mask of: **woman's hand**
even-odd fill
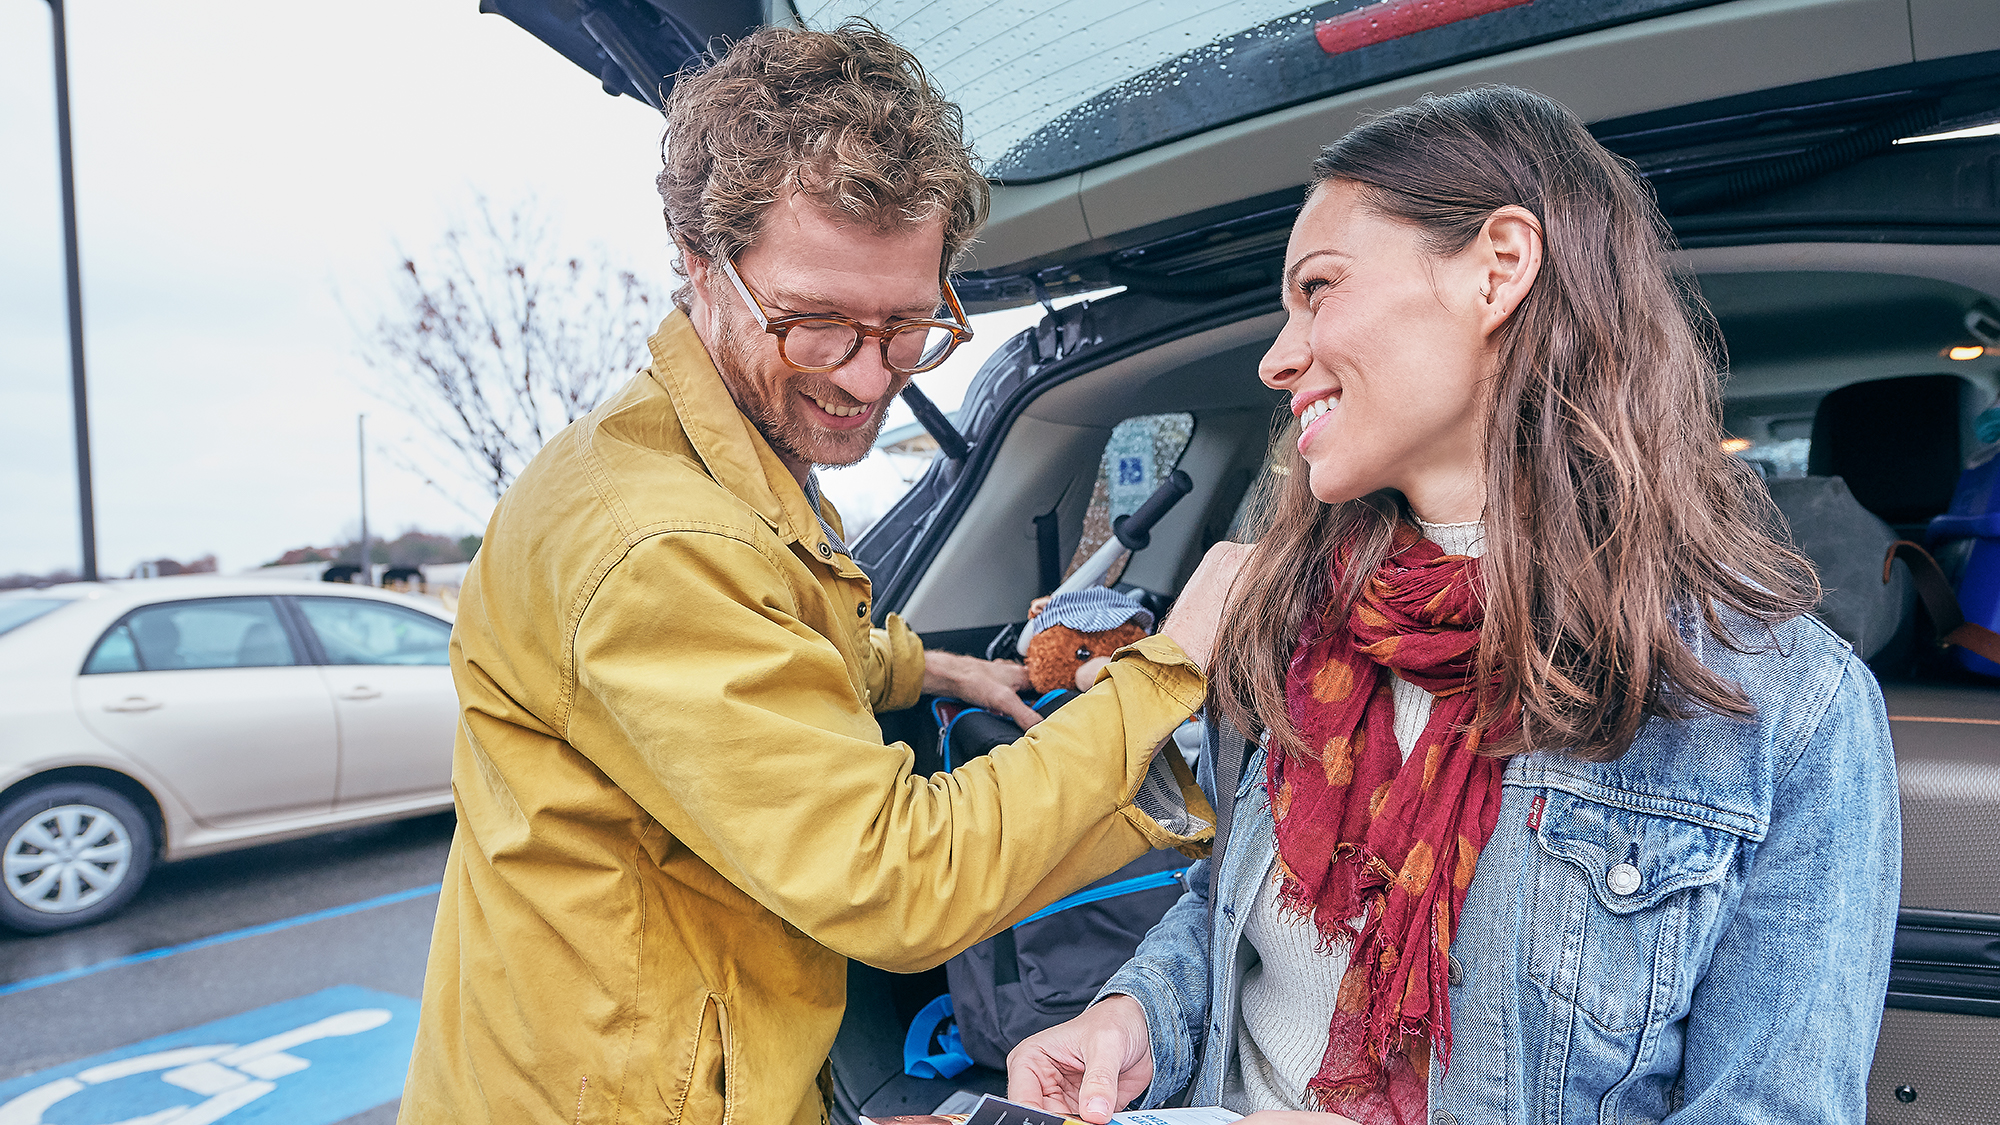
[[[1079,666],[1074,678],[1077,690],[1081,692],[1091,690],[1100,672],[1112,662],[1112,657],[1099,655]]]
[[[1153,1069],[1147,1025],[1141,1005],[1129,995],[1111,995],[1077,1017],[1026,1039],[1008,1055],[1008,1100],[1048,1111],[1080,1114],[1087,1122],[1108,1123],[1111,1114],[1145,1091],[1152,1080]]]
[[[1221,615],[1226,605],[1235,579],[1252,551],[1251,545],[1223,541],[1211,547],[1179,595],[1160,631],[1172,638],[1199,668],[1206,672],[1211,662]]]

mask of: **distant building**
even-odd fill
[[[154,578],[188,574],[215,574],[218,569],[216,555],[210,554],[186,563],[168,558],[143,561],[135,565],[129,576],[135,578]]]

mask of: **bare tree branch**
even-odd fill
[[[531,200],[500,214],[480,196],[466,222],[448,230],[425,261],[405,255],[393,277],[395,311],[363,331],[362,357],[380,375],[379,392],[456,454],[448,468],[497,499],[526,464],[555,433],[595,407],[609,391],[645,363],[647,338],[665,309],[663,297],[636,274],[614,267],[601,247],[588,256],[559,255],[548,222]],[[410,450],[397,461],[435,484]]]

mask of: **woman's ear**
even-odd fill
[[[1543,257],[1543,233],[1540,221],[1528,210],[1516,204],[1500,208],[1487,218],[1478,238],[1482,262],[1481,293],[1482,333],[1489,336],[1505,323],[1526,297],[1539,274]]]

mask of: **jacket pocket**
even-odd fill
[[[1602,1030],[1615,1035],[1632,1032],[1684,1008],[1719,912],[1725,880],[1737,858],[1742,841],[1735,833],[1669,815],[1625,807],[1546,789],[1536,796],[1536,861],[1533,866],[1527,940],[1528,972],[1559,1001],[1569,1001]]]
[[[679,1082],[678,1098],[669,1095],[670,1121],[684,1125],[715,1125],[731,1121],[733,1077],[730,1061],[731,1054],[730,1029],[727,1011],[720,997],[710,992],[702,1004],[687,1057],[686,1069]]]

